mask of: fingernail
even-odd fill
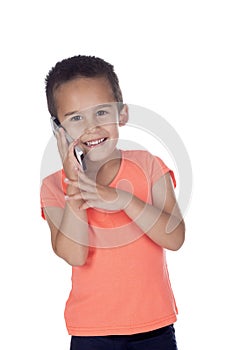
[[[64,182],[69,182],[69,180],[70,179],[66,178],[65,177]]]
[[[67,195],[65,195],[65,200],[68,200],[69,198],[69,196]]]

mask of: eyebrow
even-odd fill
[[[73,112],[69,112],[64,115],[65,117],[70,116],[74,114],[79,114],[79,112],[77,111],[71,111]]]
[[[87,107],[89,108],[83,109],[85,110],[93,108],[99,109],[100,108],[110,107],[113,105],[111,104],[99,104],[101,105],[96,105],[92,107]],[[64,115],[65,117],[70,116],[76,114],[82,113],[82,109],[81,111],[73,111],[69,112]]]

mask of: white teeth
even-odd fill
[[[104,141],[104,138],[102,138],[98,140],[88,141],[86,143],[87,146],[94,146],[99,144]]]

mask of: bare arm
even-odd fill
[[[73,266],[80,266],[85,264],[87,258],[88,252],[88,230],[87,217],[86,210],[78,210],[78,201],[72,201],[66,204],[65,209],[57,207],[47,207],[43,209],[45,216],[51,232],[51,239],[52,247],[55,253],[69,264]]]
[[[54,252],[72,266],[80,266],[85,264],[88,254],[88,227],[86,210],[79,210],[79,206],[83,203],[83,199],[73,200],[66,202],[65,208],[53,207],[47,207],[43,209],[47,221],[51,232],[51,241]],[[79,166],[74,156],[74,143],[72,143],[68,146],[63,129],[62,128],[56,133],[58,147],[66,176],[72,179],[77,183],[78,181],[78,175],[77,168]],[[67,195],[79,193],[79,188],[75,188],[67,185]]]
[[[152,192],[152,197],[153,201],[152,205],[144,202],[134,196],[124,210],[129,217],[156,243],[165,248],[172,250],[178,250],[183,244],[185,236],[185,225],[176,200],[171,180],[169,172],[167,174],[161,177],[153,187]]]

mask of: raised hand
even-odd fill
[[[65,132],[62,128],[58,128],[60,129],[56,132],[56,136],[59,153],[62,161],[63,167],[65,173],[67,178],[74,180],[77,180],[78,177],[77,170],[80,167],[78,162],[74,154],[74,149],[76,142],[76,141],[70,143],[69,146],[65,136]]]

